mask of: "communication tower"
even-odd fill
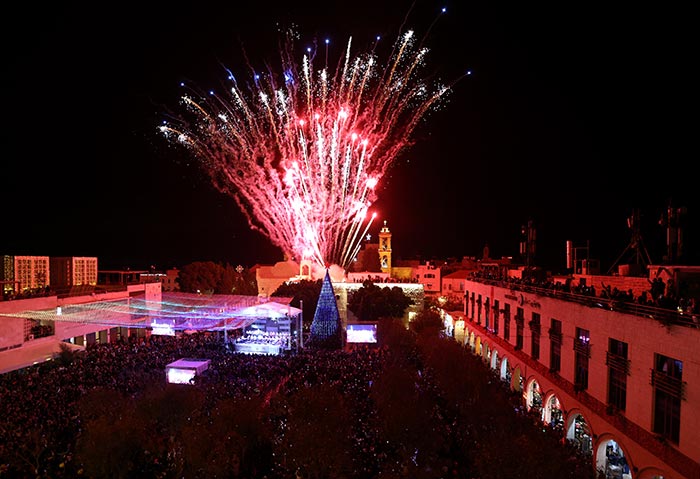
[[[637,266],[646,268],[651,263],[651,259],[642,237],[640,225],[640,214],[639,209],[634,209],[632,215],[626,219],[628,227],[631,231],[631,238],[630,242],[625,249],[615,261],[608,271],[609,275],[619,263],[627,256],[632,258]]]

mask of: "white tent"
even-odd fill
[[[243,308],[236,312],[236,317],[267,318],[274,319],[293,318],[301,314],[302,310],[288,305],[274,302],[266,302]]]
[[[245,328],[257,320],[266,319],[293,319],[301,314],[301,310],[282,303],[271,301],[261,303],[257,296],[230,295],[201,295],[185,293],[163,293],[161,301],[148,301],[142,298],[131,298],[109,301],[97,301],[68,305],[57,309],[24,311],[3,315],[8,316],[47,321],[62,321],[85,324],[89,323],[106,326],[137,327],[150,328],[154,324],[166,324],[175,331],[192,330],[229,330]],[[280,298],[280,300],[289,302],[290,298]]]

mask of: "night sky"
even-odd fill
[[[329,38],[335,60],[352,34],[354,46],[365,48],[379,35],[391,44],[402,27],[427,36],[428,69],[447,81],[470,70],[472,74],[458,82],[444,108],[430,114],[414,133],[415,146],[396,159],[379,192],[374,236],[385,219],[392,232],[395,259],[481,256],[487,243],[492,257],[518,256],[521,226],[531,219],[538,233],[535,263],[552,270],[565,269],[565,241],[589,247],[604,273],[623,253],[632,239],[626,221],[636,207],[640,210],[643,242],[655,264],[663,261],[666,231],[658,223],[668,204],[687,209],[683,218],[687,264],[700,264],[698,180],[694,165],[698,161],[693,102],[697,87],[690,12],[640,4],[625,8],[604,2],[498,5],[493,2],[440,2],[422,1],[288,2],[251,2],[245,11],[237,2],[165,2],[158,8],[127,1],[94,10],[56,4],[19,6],[3,34],[4,156],[0,170],[3,192],[0,255],[98,256],[100,269],[154,267],[161,269],[207,260],[238,265],[269,264],[283,259],[281,251],[260,234],[251,231],[233,200],[215,190],[199,163],[173,147],[156,131],[165,111],[178,108],[179,82],[185,80],[205,88],[219,87],[225,78],[224,66],[243,76],[248,73],[241,50],[255,66],[278,61],[278,28],[297,24],[302,43]],[[448,10],[433,24],[443,6]]]

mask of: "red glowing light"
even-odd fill
[[[226,94],[205,97],[184,96],[185,113],[176,119],[177,124],[161,127],[161,131],[187,146],[202,163],[218,190],[233,197],[246,217],[251,228],[260,232],[292,259],[310,259],[318,265],[336,264],[345,269],[355,257],[376,213],[366,223],[367,211],[377,198],[376,187],[400,152],[412,142],[411,135],[424,115],[450,88],[430,84],[418,75],[427,49],[416,47],[414,33],[408,32],[400,36],[385,67],[381,68],[373,51],[352,55],[350,40],[335,70],[318,69],[313,65],[314,57],[303,53],[301,63],[294,62],[293,40],[281,52],[281,69],[279,74],[260,75],[245,91],[235,81]]]

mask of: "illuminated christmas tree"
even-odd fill
[[[340,317],[337,305],[336,298],[331,281],[329,271],[327,268],[326,273],[322,286],[313,320],[311,326],[311,333],[308,346],[327,349],[338,349],[343,347],[343,336]]]

